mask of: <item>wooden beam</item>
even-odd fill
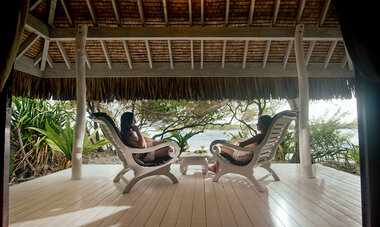
[[[63,58],[64,58],[65,64],[66,64],[68,69],[71,69],[71,63],[68,57],[63,45],[61,41],[56,41],[57,44],[60,52]]]
[[[104,40],[100,40],[101,45],[106,59],[109,69],[112,69],[112,62],[110,58],[110,57],[106,44]]]
[[[306,65],[308,65],[308,63],[312,54],[314,48],[316,43],[316,40],[312,40],[309,47],[306,57],[305,62]]]
[[[48,52],[50,41],[49,39],[45,39],[44,44],[41,60],[41,64],[40,68],[42,72],[43,71],[46,69],[46,64],[48,53]]]
[[[295,39],[295,48],[297,69],[298,79],[298,90],[300,103],[299,122],[299,144],[301,167],[301,174],[304,178],[309,179],[314,178],[314,174],[312,168],[311,161],[309,133],[309,87],[307,69],[304,56],[303,39],[303,33],[304,25],[300,24],[296,26]]]
[[[82,178],[82,158],[83,144],[85,132],[86,122],[86,79],[85,52],[87,29],[87,25],[78,25],[78,32],[76,38],[75,48],[76,58],[75,56],[76,62],[75,66],[76,70],[76,101],[77,106],[76,113],[76,122],[75,126],[74,131],[75,136],[73,141],[72,158],[72,180],[78,180]]]
[[[89,56],[87,51],[85,51],[86,63],[88,68],[91,69],[92,69],[92,65],[91,60]]]
[[[34,3],[31,3],[30,6],[29,11],[33,11],[43,0],[38,0],[34,1]]]
[[[296,24],[299,24],[301,20],[305,5],[306,0],[301,0],[298,8],[296,19]]]
[[[283,64],[283,68],[285,69],[287,65],[288,61],[291,51],[294,41],[292,40],[290,41],[289,41],[287,49],[284,57]]]
[[[222,69],[224,69],[225,65],[225,60],[226,52],[227,44],[227,40],[224,40],[223,43],[222,59]]]
[[[263,61],[263,68],[265,69],[266,67],[269,54],[271,44],[271,40],[268,40],[266,44],[266,45]]]
[[[252,25],[253,21],[253,17],[255,5],[255,0],[251,0],[250,8],[249,12],[248,21],[247,25],[248,23],[248,27]]]
[[[42,53],[44,52],[40,52],[37,56],[34,57],[33,61],[33,65],[36,65],[41,61],[42,57]]]
[[[150,47],[149,40],[145,40],[146,47],[148,59],[150,68],[152,69],[153,67],[152,56]]]
[[[29,38],[28,40],[27,40],[19,47],[17,57],[16,55],[16,60],[20,58],[36,41],[40,38],[40,36],[36,34],[32,34]]]
[[[94,6],[92,0],[86,0],[87,5],[92,19],[93,20],[94,26],[98,26],[98,21],[95,11]]]
[[[341,65],[342,63],[342,68],[345,68],[346,65],[348,60],[347,59],[347,55],[344,55],[343,59]]]
[[[327,13],[330,6],[331,0],[326,0],[323,8],[321,14],[319,22],[319,24],[317,25],[322,26],[326,18]]]
[[[167,8],[167,4],[166,0],[162,0],[163,2],[163,8],[165,23],[167,27],[169,24],[168,15]]]
[[[50,3],[50,7],[48,19],[48,25],[53,26],[55,15],[57,3],[57,0],[51,0]]]
[[[187,1],[189,2],[188,7],[189,5],[189,21],[191,27],[193,23],[192,14],[192,0]]]
[[[132,60],[129,49],[128,44],[129,43],[125,40],[123,40],[124,51],[125,51],[129,66],[130,70],[131,69],[133,68],[132,64]]]
[[[42,77],[42,73],[40,70],[38,65],[37,65],[41,58],[40,56],[39,60],[36,65],[35,62],[35,60],[31,58],[24,56],[22,56],[22,57],[14,62],[14,68],[19,71],[28,73],[29,74],[39,77]],[[42,55],[43,54],[39,55],[42,56]]]
[[[324,69],[326,69],[327,68],[331,58],[336,47],[338,41],[334,40],[331,44],[328,52],[324,62]]]
[[[248,51],[249,44],[249,40],[245,40],[244,46],[243,59],[242,64],[242,68],[245,69],[246,67],[246,63]]]
[[[283,63],[267,63],[267,68],[263,70],[262,63],[247,62],[245,70],[242,68],[242,64],[239,62],[226,62],[223,70],[221,67],[219,62],[204,62],[203,70],[198,67],[192,69],[191,64],[184,62],[177,62],[175,67],[171,69],[168,63],[162,62],[163,63],[156,62],[153,70],[147,67],[146,63],[133,63],[133,70],[129,70],[125,63],[113,63],[112,69],[109,68],[107,63],[92,63],[92,70],[87,71],[87,77],[95,78],[122,77],[135,77],[133,78],[147,77],[232,77],[297,77],[297,67],[295,63],[288,63],[287,68],[283,69]],[[342,70],[341,63],[330,63],[328,69],[323,70],[323,63],[315,63],[308,66],[308,77],[354,78],[354,73],[347,68],[343,69]],[[75,78],[75,64],[72,65],[72,69],[68,70],[65,63],[55,63],[53,68],[48,68],[43,72],[39,73],[45,78]],[[37,73],[31,68],[27,73]],[[31,60],[29,64],[32,66],[33,61]],[[23,56],[20,60],[28,57]]]
[[[172,53],[171,40],[168,40],[168,47],[169,53],[170,67],[172,70],[174,68],[173,59]]]
[[[347,57],[347,59],[349,70],[353,72],[354,70],[354,66],[351,58],[345,45],[346,59]]]
[[[201,24],[203,27],[204,23],[204,0],[201,0]]]
[[[225,26],[228,26],[229,22],[229,16],[230,4],[230,0],[226,0],[226,4],[225,17]]]
[[[190,40],[191,54],[191,69],[194,70],[194,55],[193,44],[193,40]]]
[[[201,40],[201,51],[200,62],[201,60],[200,64],[200,68],[203,69],[203,65],[204,59],[203,60],[204,56],[204,42],[205,41]]]
[[[49,26],[45,24],[35,17],[30,14],[28,14],[27,19],[25,26],[26,29],[44,38],[45,39],[49,37]]]
[[[61,0],[61,3],[66,15],[66,16],[68,19],[71,26],[75,26],[75,23],[73,19],[72,12],[67,2],[65,1],[67,0]]]
[[[277,21],[278,14],[281,2],[281,0],[276,0],[274,8],[273,16],[272,21],[272,26],[276,26],[275,25]]]
[[[121,19],[119,8],[117,4],[117,0],[111,0],[115,16],[118,26],[121,26],[121,21],[120,17]]]
[[[51,69],[53,66],[53,61],[50,55],[48,54],[46,58],[46,61],[50,67]]]
[[[272,40],[294,40],[294,28],[288,27],[255,27],[254,29],[250,27],[202,27],[197,27],[136,27],[132,28],[122,27],[89,27],[87,40],[191,40]],[[343,40],[340,30],[337,28],[313,28],[309,27],[304,30],[304,40],[321,40],[325,41],[338,40]],[[51,40],[74,40],[75,34],[75,28],[51,28],[49,32]]]
[[[145,20],[143,5],[141,0],[137,0],[137,2],[140,18],[141,22],[144,27],[146,23]]]

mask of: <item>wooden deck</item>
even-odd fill
[[[113,183],[112,179],[122,167],[117,165],[83,165],[84,180],[70,181],[71,170],[66,170],[10,187],[10,226],[149,226],[279,226],[361,226],[361,208],[360,177],[318,165],[316,178],[311,180],[300,179],[298,164],[275,164],[273,168],[278,172],[282,181],[274,182],[271,177],[265,180],[268,190],[264,193],[258,193],[244,177],[232,174],[222,177],[220,183],[213,183],[211,179],[212,175],[202,176],[200,168],[195,167],[190,169],[187,175],[181,175],[179,171],[179,165],[172,165],[172,172],[179,177],[179,184],[172,184],[165,176],[153,176],[138,182],[129,194],[121,194],[124,183]],[[265,170],[259,168],[254,174],[259,177],[265,174]]]

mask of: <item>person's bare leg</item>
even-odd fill
[[[221,148],[221,152],[223,152],[230,156],[231,157],[233,157],[233,152],[234,154],[235,150],[227,147],[222,146]],[[219,172],[219,162],[217,161],[216,160],[215,164],[209,167],[209,171],[214,172],[215,174]]]

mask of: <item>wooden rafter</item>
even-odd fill
[[[88,68],[91,69],[92,69],[92,65],[91,60],[89,56],[87,51],[85,51],[86,63]]]
[[[246,62],[248,53],[249,41],[250,40],[245,40],[244,47],[243,57],[242,64],[242,68],[245,69],[246,67]]]
[[[284,57],[283,64],[283,68],[285,69],[287,65],[288,61],[291,51],[291,50],[293,46],[294,40],[290,40],[288,44],[288,46]]]
[[[194,67],[194,53],[193,44],[193,40],[190,40],[191,54],[191,68],[193,71]]]
[[[26,29],[34,33],[35,33],[45,39],[49,37],[49,26],[30,14],[28,14],[27,19],[25,26]]]
[[[189,21],[190,27],[193,23],[192,14],[192,0],[188,0],[189,12]]]
[[[301,0],[298,8],[296,19],[296,24],[299,24],[301,20],[305,5],[306,0]]]
[[[100,40],[101,45],[106,59],[109,69],[112,69],[112,62],[110,58],[110,57],[106,44],[104,40]]]
[[[203,60],[204,56],[204,42],[205,41],[201,40],[201,51],[200,62],[201,60],[200,64],[200,68],[203,69],[203,65],[204,59]]]
[[[137,2],[140,18],[141,22],[144,27],[146,23],[145,20],[143,5],[142,1],[141,0],[137,0]]]
[[[75,25],[75,22],[74,22],[71,10],[67,2],[65,1],[67,0],[61,0],[61,3],[64,10],[67,18],[68,18],[70,25],[73,26]]]
[[[319,26],[322,26],[326,18],[327,13],[330,6],[331,0],[326,0],[323,8],[321,14],[319,22]]]
[[[308,65],[308,63],[312,54],[314,48],[316,43],[316,40],[312,40],[309,47],[306,57],[305,62],[306,65]]]
[[[204,22],[205,19],[204,18],[204,0],[201,0],[201,25],[204,25],[205,20]]]
[[[132,64],[132,60],[129,49],[128,44],[129,43],[125,40],[123,40],[124,51],[125,51],[129,66],[130,70],[131,69],[133,68]]]
[[[34,3],[30,3],[30,6],[29,11],[33,11],[43,0],[38,0],[34,1]]]
[[[57,0],[51,0],[50,3],[50,7],[48,19],[48,25],[52,26],[54,22],[55,12],[56,12]]]
[[[44,44],[43,50],[42,52],[41,63],[40,70],[43,71],[46,69],[46,64],[48,53],[48,52],[50,41],[49,39],[45,39]]]
[[[276,0],[273,14],[272,22],[272,26],[276,26],[275,25],[277,21],[278,14],[281,2],[281,0]]]
[[[255,5],[255,0],[251,0],[249,13],[248,20],[248,26],[251,26],[253,22],[253,17]]]
[[[16,60],[20,58],[36,41],[40,38],[40,36],[36,34],[32,34],[27,41],[24,42],[19,48],[16,58]]]
[[[119,8],[117,2],[117,0],[111,0],[115,16],[118,26],[121,26],[121,16]]]
[[[145,40],[146,47],[148,59],[150,68],[152,69],[153,67],[152,56],[150,46],[149,40]]]
[[[225,26],[228,26],[229,22],[229,18],[230,4],[230,0],[226,0],[226,4],[225,17]]]
[[[168,40],[168,47],[169,53],[170,67],[172,70],[174,67],[173,60],[172,49],[171,44],[171,40]]]
[[[57,44],[60,52],[63,58],[64,58],[65,64],[66,64],[68,69],[71,69],[71,63],[68,57],[63,45],[61,41],[56,41]]]
[[[328,52],[324,62],[324,69],[326,69],[327,68],[332,56],[338,42],[339,41],[333,40],[331,44]]]
[[[95,26],[98,26],[98,21],[95,11],[94,6],[92,1],[94,0],[86,0],[87,5],[92,19]]]
[[[169,24],[168,14],[167,9],[167,4],[166,0],[161,0],[163,1],[163,5],[164,17],[166,26],[170,25]]]
[[[227,44],[227,40],[224,40],[223,43],[222,59],[222,69],[224,69],[225,65],[225,60],[226,52]]]
[[[263,68],[265,69],[267,65],[267,62],[269,54],[271,44],[271,40],[268,40],[266,44],[266,45],[263,61]]]

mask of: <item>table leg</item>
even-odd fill
[[[181,175],[185,175],[187,170],[187,163],[185,158],[184,161],[183,159],[180,165],[180,172],[183,174]]]
[[[203,167],[202,171],[203,175],[206,175],[208,171],[208,163],[206,158],[202,160]]]

